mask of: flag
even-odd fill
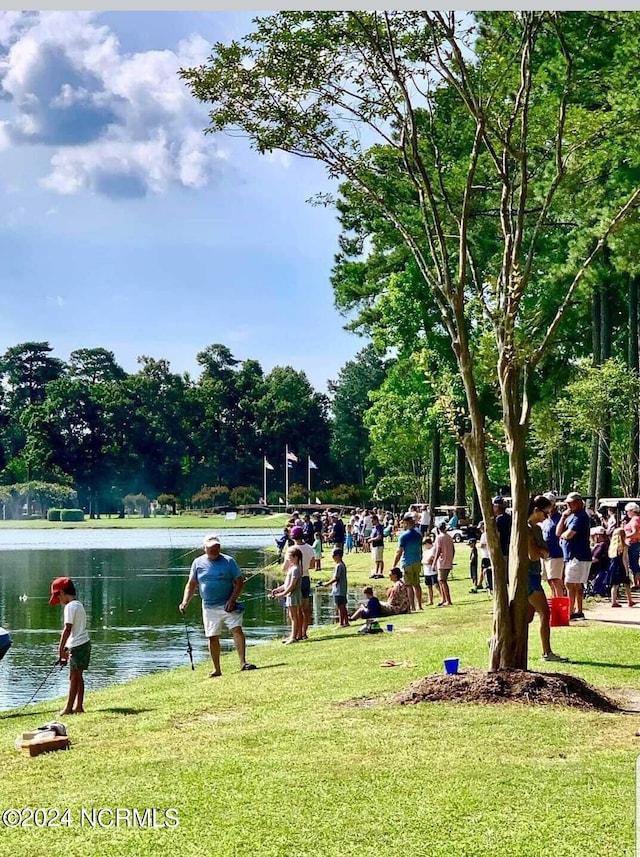
[[[293,467],[293,463],[291,460],[287,460],[287,467],[288,469],[292,469]]]
[[[298,460],[297,456],[293,453],[289,451],[287,451],[286,456],[288,462],[298,462]]]
[[[274,470],[274,468],[265,458],[264,463],[265,468],[268,470]]]
[[[284,499],[280,497],[279,500],[279,504],[281,504],[281,505],[285,503]]]
[[[309,458],[309,468],[312,469],[318,469],[317,465]]]
[[[315,501],[316,504],[321,504],[321,500],[316,496]]]

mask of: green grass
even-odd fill
[[[209,664],[149,676],[99,692],[91,692],[89,673],[85,716],[66,719],[74,749],[30,759],[12,749],[15,734],[51,718],[60,704],[40,704],[17,717],[0,718],[0,766],[3,773],[2,806],[71,807],[72,828],[1,831],[0,854],[73,857],[135,855],[242,857],[333,857],[365,855],[451,857],[578,857],[605,853],[620,857],[633,855],[637,716],[584,713],[561,707],[447,705],[396,706],[388,704],[353,707],[352,700],[388,696],[422,675],[442,670],[443,657],[458,655],[462,666],[486,666],[491,601],[485,594],[469,595],[465,549],[461,549],[452,588],[455,607],[394,618],[395,632],[362,638],[354,628],[316,630],[308,643],[285,647],[275,643],[250,650],[260,670],[240,674],[235,653],[223,657],[223,677],[207,680]],[[638,687],[637,629],[589,624],[553,630],[553,647],[574,660],[565,669],[603,688]],[[79,825],[81,807],[176,808],[180,823],[176,829],[91,829]],[[368,577],[371,557],[353,554],[347,558],[351,582]],[[531,666],[539,668],[540,644],[535,620],[531,633]],[[415,663],[415,668],[381,668],[387,658]],[[394,546],[387,547],[389,566]]]

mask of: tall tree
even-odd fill
[[[331,455],[340,481],[364,485],[367,476],[365,464],[370,452],[369,434],[364,423],[364,416],[371,406],[370,394],[379,388],[385,377],[385,363],[374,345],[369,344],[344,365],[335,381],[328,381],[328,387],[331,398]]]
[[[613,231],[635,213],[640,200],[635,143],[635,99],[627,100],[638,76],[636,13],[490,12],[475,17],[423,10],[410,12],[284,12],[255,20],[253,31],[240,42],[216,46],[209,64],[181,72],[197,98],[210,104],[211,131],[240,128],[259,152],[280,149],[324,162],[332,175],[345,178],[360,191],[374,213],[389,222],[410,252],[451,343],[466,398],[466,414],[461,433],[486,522],[495,578],[494,625],[490,658],[491,667],[526,667],[528,638],[526,443],[536,376],[571,304],[578,298],[585,274]],[[489,331],[495,343],[495,373],[500,395],[513,502],[510,588],[491,511],[483,412],[476,376],[480,328]]]

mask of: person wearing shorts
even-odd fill
[[[343,560],[343,548],[334,548],[332,555],[335,565],[333,578],[326,585],[332,585],[332,594],[338,611],[339,623],[341,627],[349,627],[349,621],[347,607],[347,570]]]
[[[546,595],[542,586],[542,574],[541,561],[547,554],[548,550],[541,527],[546,517],[552,510],[553,504],[547,495],[538,495],[531,500],[527,524],[528,532],[528,553],[529,557],[528,578],[528,599],[529,603],[528,622],[532,621],[536,612],[540,618],[540,636],[542,647],[542,660],[553,662],[564,662],[568,660],[552,652],[550,640],[550,611]]]
[[[552,597],[562,597],[564,593],[564,585],[563,580],[565,563],[563,550],[556,533],[556,529],[561,517],[556,505],[557,498],[553,492],[546,492],[543,496],[549,500],[551,504],[549,511],[541,525],[542,535],[549,554],[541,558],[543,579],[547,581],[551,590]]]
[[[303,554],[300,547],[295,545],[288,550],[285,564],[287,568],[286,576],[283,585],[274,588],[271,593],[271,597],[283,598],[288,612],[291,624],[291,631],[289,637],[283,640],[283,644],[290,644],[302,640],[303,618],[302,570],[303,560]]]
[[[242,626],[242,610],[237,608],[237,602],[244,585],[244,578],[233,556],[222,554],[219,536],[209,535],[203,541],[204,555],[196,558],[192,564],[179,609],[183,614],[194,595],[197,588],[200,590],[204,628],[214,669],[210,674],[211,678],[221,676],[220,653],[220,636],[225,626],[231,632],[242,671],[257,669],[255,665],[246,661],[246,641]]]
[[[374,578],[384,578],[384,561],[383,557],[384,551],[384,529],[378,517],[375,513],[372,517],[372,531],[369,539],[371,547],[372,557],[375,563],[375,567],[371,575]]]
[[[291,537],[294,542],[294,546],[300,549],[302,556],[301,574],[302,618],[301,639],[307,639],[308,628],[312,621],[311,596],[311,583],[310,570],[314,561],[314,551],[313,547],[304,541],[303,527],[295,526],[291,530]],[[286,554],[282,569],[286,573],[290,563],[289,554]]]
[[[69,693],[65,708],[60,712],[61,716],[84,713],[84,673],[89,667],[91,648],[87,626],[86,612],[83,605],[76,597],[75,587],[71,579],[67,577],[55,578],[51,585],[50,605],[62,604],[64,608],[63,617],[64,626],[59,643],[59,661],[62,666],[69,662]]]
[[[565,582],[570,600],[570,619],[584,619],[583,604],[583,589],[588,580],[591,564],[590,530],[591,524],[589,517],[585,510],[582,496],[576,492],[570,492],[566,498],[567,508],[562,514],[556,528],[556,534],[561,541],[565,555]]]
[[[403,530],[398,539],[398,548],[394,557],[393,566],[402,569],[404,582],[408,592],[411,612],[417,608],[422,611],[422,591],[420,582],[422,551],[422,537],[416,528],[414,515],[408,511],[403,517]]]
[[[447,523],[443,522],[439,525],[438,534],[435,539],[434,564],[437,571],[441,600],[437,606],[440,607],[452,606],[450,591],[448,584],[448,578],[452,567],[455,554],[455,544],[452,539],[446,531],[447,527]]]
[[[433,559],[435,550],[431,536],[428,533],[424,535],[422,543],[422,566],[425,586],[427,590],[427,605],[430,606],[434,604],[433,593],[433,587],[438,587],[437,576],[433,569]]]

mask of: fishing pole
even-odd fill
[[[187,644],[187,652],[190,659],[192,671],[195,671],[193,656],[193,651],[190,639],[189,630],[186,614],[187,613],[183,613],[183,617],[184,621],[185,629]]]
[[[11,717],[16,716],[22,712],[27,707],[32,704],[38,694],[42,689],[49,679],[56,667],[59,666],[61,671],[63,667],[59,657],[57,657],[48,671],[43,680],[34,692],[29,700],[25,704],[10,715]]]

